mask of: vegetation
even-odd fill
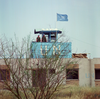
[[[59,52],[54,56],[51,55],[51,57],[46,56],[47,52],[48,54],[51,48],[44,54],[44,58],[40,59],[38,58],[32,59],[30,56],[30,51],[32,47],[31,45],[30,47],[30,37],[28,37],[23,39],[22,38],[22,42],[20,42],[16,39],[15,43],[11,40],[7,40],[5,37],[3,41],[2,37],[0,40],[0,58],[2,58],[5,66],[6,66],[6,70],[0,69],[0,73],[2,77],[1,82],[3,85],[4,83],[4,88],[7,90],[3,92],[9,91],[10,95],[12,93],[14,97],[15,97],[18,99],[32,99],[30,98],[37,99],[52,99],[54,94],[61,85],[66,78],[66,64],[67,66],[72,63],[70,60],[70,59],[65,63],[63,63],[63,55],[60,59],[59,56],[60,56]],[[71,51],[67,49],[66,53],[67,53],[66,55]],[[69,46],[67,45],[65,45],[63,50],[67,47]],[[36,55],[35,49],[34,51],[33,55]],[[24,59],[23,60],[23,55],[25,55]],[[58,46],[56,43],[56,48]],[[56,42],[54,42],[55,45]],[[64,43],[59,43],[62,44]],[[10,74],[10,78],[9,76]]]
[[[62,86],[58,88],[57,92],[53,95],[53,99],[100,99],[100,88],[98,87],[82,87],[71,85],[73,86],[69,86],[65,85],[67,86]],[[0,99],[17,99],[12,93],[8,91],[3,90],[1,91],[0,92]],[[30,94],[30,98],[28,99],[34,99],[31,94],[32,93],[28,93]]]
[[[98,87],[82,87],[74,85],[70,85],[72,86],[62,86],[61,89],[59,87],[59,91],[56,93],[55,93],[54,97],[55,95],[55,99],[100,99],[100,88]]]

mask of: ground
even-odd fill
[[[53,99],[100,99],[100,87],[86,87],[72,86],[61,86],[54,95]],[[14,97],[11,93],[11,92],[4,90],[0,90],[0,99],[18,99]]]

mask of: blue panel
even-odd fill
[[[59,55],[58,54],[59,58],[72,58],[71,46],[71,42],[64,43],[56,42],[58,43],[46,42],[32,42],[31,45],[31,58],[44,58],[45,56],[48,57],[55,57],[58,53]]]

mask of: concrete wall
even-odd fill
[[[79,85],[82,86],[90,86],[90,76],[89,78],[90,70],[90,65],[89,60],[84,58],[85,59],[80,59],[78,63],[79,65]]]
[[[100,69],[100,58],[95,58],[91,60],[91,70],[92,68],[91,72],[92,70],[92,75],[94,75],[94,77],[92,77],[92,81],[90,82],[92,82],[92,86],[100,86],[100,79],[96,80],[95,77],[95,65],[98,64],[97,70],[98,69]]]
[[[100,86],[100,82],[99,78],[98,80],[95,80],[95,65],[96,64],[100,64],[100,58],[91,59],[79,58],[71,58],[73,59],[69,58],[70,59],[66,58],[68,59],[63,59],[63,60],[62,64],[66,66],[67,66],[68,63],[77,64],[78,64],[77,70],[78,68],[79,70],[79,79],[75,79],[67,80],[66,77],[63,76],[66,76],[66,68],[65,71],[62,72],[62,77],[64,77],[63,82],[63,84],[75,84],[81,86]],[[31,64],[33,65],[30,65],[34,67],[29,68],[31,67],[26,68],[31,70],[33,68],[37,68],[36,64],[40,63],[42,67],[43,62],[42,64],[43,59],[37,59],[39,60],[34,59],[30,59]],[[1,58],[0,60],[0,69],[6,68],[6,67],[3,60]],[[25,64],[25,59],[23,59],[23,64]],[[99,68],[100,70],[100,65],[98,65],[96,68]],[[13,63],[15,60],[16,59],[13,59]],[[18,68],[15,66],[14,66],[14,67]]]
[[[100,63],[99,60],[100,62],[100,59],[93,59],[79,58],[75,58],[71,59],[66,59],[64,62],[68,63],[66,62],[70,60],[71,63],[71,60],[74,64],[78,64],[79,66],[78,70],[79,68],[79,79],[74,80],[76,79],[66,80],[67,84],[73,83],[73,85],[76,81],[77,83],[75,84],[78,84],[79,81],[79,85],[82,86],[95,86],[95,75],[94,68],[94,64],[98,63]]]

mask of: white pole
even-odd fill
[[[56,14],[56,42],[57,40],[57,12]]]

